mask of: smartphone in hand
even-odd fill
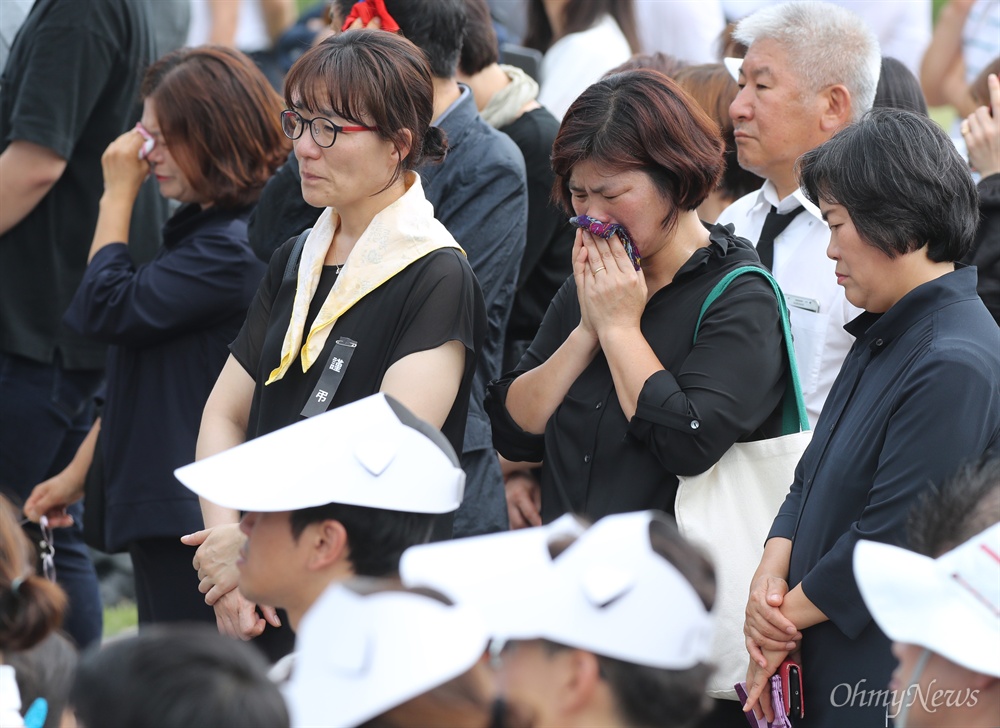
[[[782,695],[786,714],[793,718],[804,718],[804,704],[802,686],[802,675],[800,665],[790,660],[786,660],[779,667],[782,683]]]

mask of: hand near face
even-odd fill
[[[134,200],[141,185],[149,173],[149,163],[139,159],[139,151],[145,140],[136,130],[130,130],[120,136],[108,146],[101,158],[102,164],[105,194]]]
[[[588,285],[592,281],[591,270],[588,259],[588,253],[582,238],[583,230],[578,230],[575,237],[573,251],[573,271],[581,313],[580,329],[593,339],[595,346],[597,342],[597,335],[591,323],[588,310],[585,304],[586,292]]]
[[[606,240],[581,229],[579,234],[586,256],[584,267],[584,284],[581,300],[582,315],[588,321],[598,336],[612,328],[637,328],[647,301],[647,289],[643,273],[634,269],[619,238],[615,235]]]
[[[962,123],[960,128],[968,149],[969,162],[984,178],[1000,172],[1000,79],[994,74],[990,74],[988,81],[991,109],[984,106],[979,107]]]

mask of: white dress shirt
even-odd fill
[[[781,214],[801,206],[805,208],[774,241],[773,273],[789,303],[790,319],[800,379],[810,421],[814,426],[821,409],[854,339],[842,326],[862,312],[846,300],[843,288],[837,284],[834,261],[825,256],[830,234],[818,208],[810,202],[800,189],[779,202],[776,187],[767,180],[762,188],[739,199],[723,211],[718,220],[719,224],[734,224],[736,234],[756,244],[767,215],[773,204]],[[806,309],[810,304],[797,299],[805,299],[818,305],[818,313]]]
[[[537,101],[560,120],[579,95],[608,71],[629,59],[632,53],[627,40],[614,19],[606,14],[599,22],[587,30],[570,34],[556,41],[544,55],[540,68],[540,91]]]

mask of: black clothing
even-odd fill
[[[486,325],[482,296],[464,255],[454,248],[439,249],[419,259],[363,298],[339,318],[333,326],[317,363],[304,374],[298,356],[281,379],[265,387],[264,383],[279,364],[281,348],[290,317],[295,290],[295,280],[282,284],[283,273],[295,238],[291,239],[274,254],[261,287],[247,314],[245,325],[230,347],[234,357],[256,382],[247,435],[248,440],[302,420],[300,412],[311,395],[339,337],[345,336],[359,343],[330,406],[340,406],[378,392],[385,372],[395,362],[412,353],[433,349],[453,339],[466,347],[465,369],[458,395],[441,431],[457,451],[461,452],[476,353],[481,347]],[[324,299],[319,292],[313,296],[308,320],[311,324]],[[327,285],[332,286],[336,269],[328,266],[324,271]]]
[[[434,206],[434,214],[464,249],[484,296],[489,329],[476,365],[463,447],[459,448],[466,477],[465,497],[455,517],[455,536],[467,536],[506,529],[508,525],[502,473],[492,445],[490,425],[482,404],[487,384],[502,373],[503,344],[524,249],[527,214],[527,191],[523,157],[513,140],[488,125],[479,114],[470,90],[462,86],[462,96],[435,122],[447,134],[448,152],[444,163],[424,166],[419,170],[427,199]]]
[[[0,152],[14,141],[27,141],[46,147],[68,161],[63,175],[30,214],[0,239],[0,351],[50,363],[58,349],[65,369],[101,369],[104,365],[105,347],[65,328],[61,319],[83,275],[97,219],[102,186],[101,155],[134,118],[139,84],[154,49],[145,0],[37,0],[21,29],[2,76],[0,100]]]
[[[575,382],[546,425],[544,436],[524,433],[504,409],[507,389],[516,376],[546,361],[581,321],[574,278],[568,280],[557,294],[534,340],[515,373],[491,384],[487,403],[498,451],[511,460],[541,461],[542,519],[547,523],[570,509],[596,519],[608,514],[653,508],[672,513],[677,484],[676,476],[702,473],[718,460],[735,441],[779,436],[787,359],[774,290],[763,277],[746,275],[735,279],[720,299],[711,306],[701,324],[696,345],[691,344],[700,307],[714,285],[734,267],[760,263],[750,243],[733,235],[731,227],[713,226],[709,245],[696,251],[671,282],[649,299],[641,318],[641,331],[665,369],[650,376],[641,390],[636,415],[627,422],[617,397],[607,361],[601,351]]]
[[[1000,442],[1000,331],[975,292],[976,273],[972,268],[964,267],[913,289],[884,314],[863,313],[844,327],[857,338],[827,399],[810,443],[797,468],[793,485],[774,522],[769,536],[792,539],[788,585],[801,584],[806,596],[831,620],[803,630],[802,649],[804,693],[813,697],[805,719],[795,726],[884,726],[885,707],[834,706],[829,699],[837,685],[867,679],[867,689],[883,689],[896,662],[890,652],[890,642],[873,621],[858,590],[852,569],[854,546],[860,538],[904,546],[906,519],[921,494],[954,474],[960,465]],[[844,702],[842,687],[835,703]]]
[[[16,141],[40,145],[67,161],[62,174],[35,207],[0,238],[0,399],[9,427],[0,428],[0,489],[23,501],[37,483],[64,470],[92,424],[93,398],[105,363],[105,347],[71,331],[61,320],[84,273],[98,215],[102,184],[101,154],[138,116],[138,87],[147,64],[156,56],[146,0],[36,0],[17,36],[0,79],[0,153]],[[70,597],[66,627],[81,649],[100,639],[102,625],[99,586],[82,539],[81,526],[59,529],[55,559],[59,583]]]
[[[467,476],[465,500],[456,517],[456,534],[469,535],[506,528],[506,508],[499,465],[492,450],[489,424],[481,405],[486,384],[501,372],[503,342],[523,250],[527,210],[527,195],[521,154],[510,139],[488,126],[479,115],[470,91],[463,88],[464,96],[438,120],[447,136],[448,153],[444,162],[424,164],[418,171],[426,198],[433,205],[434,214],[466,252],[484,297],[488,331],[479,351],[474,384],[462,390],[467,396],[468,421],[463,441],[453,442]],[[251,242],[258,257],[266,261],[279,244],[314,224],[322,211],[305,203],[301,195],[298,166],[292,157],[264,187],[255,217],[251,221]]]
[[[138,622],[143,626],[155,623],[176,622],[201,622],[216,625],[217,621],[214,608],[206,604],[204,595],[198,589],[200,581],[197,571],[192,568],[193,548],[182,544],[177,537],[139,539],[129,543],[128,550],[133,565]]]
[[[978,184],[980,219],[974,244],[971,250],[962,261],[967,264],[976,266],[978,270],[977,291],[996,322],[1000,326],[1000,173],[983,178]]]
[[[555,178],[550,161],[553,143],[559,128],[559,122],[546,108],[538,108],[527,112],[500,130],[512,138],[524,156],[528,189],[528,210],[527,239],[521,264],[517,287],[506,332],[503,372],[512,370],[534,337],[553,297],[572,272],[572,252],[575,230],[568,222],[569,215],[550,199]]]
[[[110,551],[123,550],[133,539],[181,536],[203,528],[198,498],[174,478],[173,470],[194,461],[195,446],[205,403],[228,356],[228,344],[237,334],[266,267],[254,257],[245,237],[249,209],[230,211],[189,205],[181,208],[163,227],[164,246],[150,264],[135,269],[124,243],[105,246],[93,257],[65,318],[69,328],[108,344],[107,395],[102,414],[101,440],[105,466],[105,540]]]
[[[276,250],[287,240],[314,226],[323,210],[312,206],[305,202],[301,193],[301,180],[297,159],[292,151],[285,163],[272,175],[261,192],[260,201],[251,214],[248,224],[248,233],[251,247],[260,260],[267,263]]]

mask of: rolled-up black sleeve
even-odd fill
[[[760,426],[763,413],[770,413],[781,400],[784,390],[785,357],[783,339],[775,294],[770,285],[759,276],[748,274],[735,279],[718,300],[708,309],[699,329],[697,341],[676,372],[662,370],[650,376],[640,392],[635,415],[629,423],[629,433],[648,447],[668,471],[676,475],[696,475],[710,468],[741,437]]]
[[[514,422],[506,408],[506,397],[510,386],[517,377],[546,361],[562,344],[580,321],[580,312],[573,279],[568,279],[559,290],[548,308],[536,336],[520,361],[516,370],[505,374],[488,385],[485,401],[485,409],[491,423],[494,448],[508,460],[538,462],[544,458],[544,435],[525,432]]]

